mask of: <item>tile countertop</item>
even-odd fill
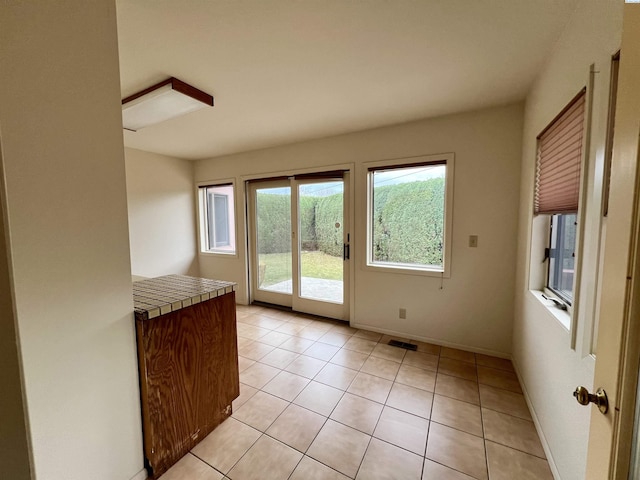
[[[133,282],[134,313],[137,320],[146,320],[175,311],[206,300],[235,291],[237,283],[179,275],[167,275]]]

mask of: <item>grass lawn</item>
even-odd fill
[[[306,277],[338,280],[342,280],[343,270],[343,259],[339,257],[335,257],[327,255],[319,251],[301,253],[301,264],[302,276]],[[260,285],[263,287],[267,287],[283,281],[291,279],[291,254],[285,253],[280,253],[276,254],[259,254],[259,263],[265,265],[264,276]]]

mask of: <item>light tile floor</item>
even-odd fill
[[[461,480],[553,479],[543,450],[510,361],[502,359],[415,341],[418,351],[408,351],[387,345],[390,336],[351,328],[343,323],[256,306],[238,306],[237,311],[241,394],[233,403],[233,414],[163,476],[161,480],[315,480],[374,479]]]

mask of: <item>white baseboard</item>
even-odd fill
[[[148,473],[146,469],[143,469],[130,479],[131,480],[146,480],[148,477]]]
[[[556,465],[550,448],[539,421],[523,380],[519,370],[518,366],[513,358],[511,358],[512,363],[519,381],[527,406],[529,409],[533,422],[540,440],[552,474],[555,480],[561,480],[561,477]]]
[[[354,328],[362,329],[394,336],[402,338],[420,341],[446,347],[459,349],[506,359],[511,359],[510,355],[505,353],[456,343],[444,341],[428,337],[412,335],[388,329],[380,328],[364,324],[350,322],[350,326]]]

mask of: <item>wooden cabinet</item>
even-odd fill
[[[239,394],[239,382],[235,306],[235,291],[150,319],[136,319],[143,421],[144,447],[147,468],[152,478],[156,478],[187,453],[202,439],[231,414],[231,403]]]

